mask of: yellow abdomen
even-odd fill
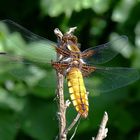
[[[72,102],[76,109],[81,115],[81,116],[85,118],[87,117],[89,108],[88,107],[88,99],[87,94],[84,83],[82,74],[80,70],[78,68],[74,67],[75,68],[71,68],[67,74],[67,78],[69,91]]]

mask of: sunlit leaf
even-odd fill
[[[25,102],[24,98],[16,96],[17,95],[12,95],[12,93],[10,94],[4,90],[2,89],[0,89],[0,106],[4,108],[8,108],[13,110],[19,112],[24,108]]]
[[[92,8],[96,13],[100,13],[100,14],[105,12],[108,9],[109,3],[110,0],[104,0],[106,1],[98,0],[76,0],[78,1],[72,0],[71,1],[65,0],[61,0],[58,4],[57,0],[41,0],[41,9],[43,13],[49,15],[53,17],[55,17],[63,13],[64,13],[68,16],[70,16],[71,15],[73,11],[81,11],[83,9]],[[64,7],[66,8],[61,8]]]
[[[120,22],[124,22],[128,17],[130,12],[131,12],[131,10],[136,3],[136,0],[130,1],[132,0],[121,0],[114,10],[113,12],[112,19],[114,21]]]

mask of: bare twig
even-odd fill
[[[65,33],[68,34],[73,34],[73,32],[78,28],[76,27],[71,27],[68,32]]]
[[[81,114],[80,116],[79,112],[73,121],[67,129],[65,130],[65,134],[67,134],[75,125],[80,118]]]
[[[105,112],[101,123],[100,126],[98,133],[96,137],[97,138],[92,138],[92,140],[102,140],[106,138],[107,136],[108,128],[107,130],[106,125],[108,120],[108,116],[107,112]]]
[[[63,80],[64,82],[63,78],[64,79],[63,75],[58,72],[57,73],[57,83],[58,87],[57,88],[57,92],[59,100],[59,113],[58,111],[59,119],[59,140],[66,140],[67,139],[65,134],[64,133],[64,132],[66,128],[66,114],[65,116],[66,112],[66,109],[64,100],[63,87]]]
[[[77,126],[75,128],[74,132],[71,137],[70,140],[72,140],[74,137],[77,131],[78,126],[79,126],[80,121],[79,119]]]
[[[59,121],[59,140],[66,140],[67,138],[67,137],[64,133],[64,132],[66,128],[66,107],[64,99],[63,89],[64,77],[59,71],[59,70],[56,69],[57,75],[57,89],[58,105],[58,111],[59,109],[58,113],[59,119],[58,117]],[[63,36],[62,32],[57,28],[54,30],[54,32],[57,36],[58,37],[58,41],[62,41],[61,40]],[[61,56],[62,55],[57,54],[57,60],[59,61]]]

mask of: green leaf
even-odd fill
[[[1,88],[0,89],[0,106],[3,108],[8,108],[13,110],[17,112],[21,111],[23,108],[25,104],[25,98],[22,98],[12,94],[11,92],[10,95],[7,91]]]
[[[14,140],[18,129],[18,124],[16,120],[16,115],[14,113],[6,111],[0,109],[0,139],[3,140]]]
[[[112,19],[114,21],[121,22],[125,22],[129,15],[131,11],[131,10],[136,3],[136,0],[130,1],[132,0],[121,0],[114,10],[113,12]]]
[[[91,7],[97,14],[101,14],[105,12],[109,9],[109,6],[110,0],[103,0],[105,1],[99,0],[93,0],[92,4],[91,2],[90,5],[91,3]]]
[[[55,138],[57,135],[58,123],[56,121],[56,109],[54,105],[55,105],[53,100],[51,100],[51,103],[47,102],[47,100],[42,100],[35,98],[32,97],[29,101],[23,112],[22,128],[25,133],[38,140],[50,140],[55,139]]]
[[[71,1],[67,0],[62,0],[58,2],[57,0],[41,0],[41,9],[43,14],[47,14],[53,17],[55,17],[63,13],[64,13],[68,16],[70,16],[71,15],[73,11],[77,11],[78,12],[82,10],[82,9],[86,9],[91,8],[97,13],[103,13],[108,9],[110,0],[103,0],[105,1],[99,0],[70,0]]]
[[[135,51],[133,62],[132,61],[132,66],[136,67],[136,68],[140,69],[140,48],[136,48]]]

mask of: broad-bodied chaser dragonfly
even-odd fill
[[[116,40],[94,47],[87,49],[82,52],[80,51],[79,44],[77,40],[77,37],[73,35],[75,28],[70,28],[70,30],[63,35],[59,29],[55,29],[54,32],[56,35],[59,43],[54,43],[44,38],[34,34],[29,31],[16,23],[12,21],[8,20],[4,20],[0,22],[0,26],[4,27],[0,31],[1,52],[0,53],[0,62],[1,66],[9,65],[13,66],[13,65],[22,63],[23,64],[37,63],[45,65],[51,67],[55,69],[66,77],[70,94],[71,100],[77,112],[81,114],[82,117],[86,118],[88,115],[89,106],[87,92],[89,87],[96,91],[103,92],[107,92],[127,85],[135,81],[139,78],[139,74],[137,70],[133,68],[117,67],[109,67],[97,66],[98,64],[102,64],[109,61],[116,56],[118,52],[114,50],[113,45],[117,46],[122,49],[124,48],[127,42],[127,36],[119,36]],[[20,72],[19,71],[11,70],[10,73],[14,75],[18,76]],[[84,82],[83,77],[87,77]],[[58,60],[58,55],[60,56]]]

